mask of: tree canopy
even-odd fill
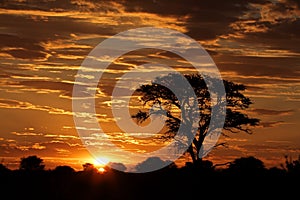
[[[43,166],[43,159],[40,158],[35,155],[30,156],[21,158],[19,169],[20,167],[20,170],[25,170],[29,171],[38,170],[43,170],[45,166],[44,164]]]
[[[159,77],[150,84],[140,86],[137,91],[141,97],[140,99],[144,106],[152,109],[141,109],[132,116],[139,123],[143,123],[152,115],[162,115],[166,117],[166,124],[167,130],[161,138],[166,140],[174,138],[180,130],[184,130],[188,142],[184,144],[180,141],[178,146],[181,147],[188,144],[192,144],[187,148],[187,152],[191,157],[194,164],[198,163],[202,160],[199,154],[204,140],[209,134],[209,132],[214,128],[210,126],[211,122],[212,109],[217,110],[217,117],[221,115],[223,111],[220,109],[221,105],[225,105],[226,111],[222,134],[226,134],[225,131],[229,131],[234,133],[241,132],[245,132],[251,135],[251,127],[259,124],[259,119],[251,117],[245,112],[253,102],[246,96],[242,93],[246,90],[246,85],[230,82],[232,81],[222,80],[225,88],[226,97],[224,101],[217,93],[216,95],[218,99],[217,104],[212,105],[212,97],[208,86],[213,87],[219,80],[213,77],[204,77],[198,74],[187,74],[183,76],[171,73],[165,76]],[[192,99],[193,95],[182,85],[184,77],[191,86],[197,99]],[[195,116],[199,116],[196,125],[196,135],[192,134],[194,127],[193,122]],[[180,97],[176,96],[169,88],[175,88]],[[186,128],[180,129],[181,125]],[[192,109],[196,107],[198,109]]]

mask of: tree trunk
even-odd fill
[[[197,156],[195,154],[193,150],[193,148],[192,144],[191,144],[188,150],[189,153],[192,159],[193,163],[194,166],[197,162]]]
[[[199,158],[200,160],[199,155],[200,151],[204,141],[205,136],[204,135],[200,135],[198,139],[198,141],[197,139],[195,143],[196,143],[195,147],[196,145],[196,152],[197,156],[196,154],[197,158]],[[201,160],[202,160],[202,156],[201,156]]]

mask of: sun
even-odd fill
[[[96,157],[98,158],[93,157],[95,158],[91,158],[87,159],[89,160],[89,163],[93,164],[93,165],[98,172],[102,174],[106,172],[107,172],[107,170],[106,165],[111,161],[106,157]]]
[[[98,168],[98,170],[101,174],[102,173],[106,172],[106,169],[103,167],[99,167],[101,168]]]
[[[109,159],[102,157],[100,158],[96,158],[94,161],[94,165],[98,170],[98,172],[102,174],[106,172],[106,171],[105,167],[108,162],[109,164]]]

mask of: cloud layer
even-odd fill
[[[291,140],[293,148],[300,148],[298,135],[300,112],[299,108],[300,98],[300,3],[296,0],[278,0],[274,1],[260,0],[230,0],[224,3],[218,0],[203,1],[159,0],[152,1],[124,0],[109,1],[83,0],[23,0],[0,1],[0,110],[2,131],[0,135],[0,156],[31,154],[58,156],[77,156],[85,151],[73,123],[71,100],[73,86],[76,74],[83,60],[93,48],[103,40],[120,32],[133,28],[151,26],[170,28],[180,31],[195,39],[209,52],[219,69],[223,78],[247,85],[246,94],[252,98],[254,103],[249,113],[262,119],[262,124],[257,129],[257,141],[267,140],[265,135],[270,132],[281,141]],[[100,122],[107,132],[113,133],[112,140],[132,150],[142,151],[139,146],[148,145],[154,148],[155,144],[148,141],[136,140],[123,136],[118,128],[112,126],[113,116],[108,106],[111,102],[107,95],[111,93],[115,83],[124,73],[139,65],[151,62],[166,64],[182,72],[189,71],[191,67],[185,60],[168,52],[148,50],[130,52],[113,63],[105,73],[97,91],[96,106]],[[240,151],[255,153],[251,145],[238,146]],[[91,70],[88,79],[98,70]],[[257,149],[256,153],[262,152],[264,147]],[[232,149],[232,155],[241,155]],[[281,147],[289,151],[289,145]],[[89,88],[85,84],[80,87]],[[158,67],[151,70],[160,70]]]

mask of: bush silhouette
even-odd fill
[[[1,174],[5,174],[9,172],[11,171],[6,167],[6,166],[1,163],[0,164],[0,176]]]
[[[233,174],[253,175],[254,174],[261,173],[265,172],[266,169],[263,162],[260,160],[252,156],[248,156],[250,157],[243,157],[235,159],[234,161],[230,163],[228,169],[226,170]]]
[[[292,158],[287,156],[285,156],[285,168],[289,174],[300,175],[300,155],[297,160],[292,160]]]
[[[56,174],[59,175],[67,176],[68,175],[73,175],[71,174],[75,173],[75,171],[72,167],[64,165],[63,166],[59,166],[55,167],[56,168],[52,171]]]
[[[29,156],[27,157],[21,158],[19,169],[21,170],[32,171],[43,170],[45,166],[44,164],[43,166],[43,159],[40,158],[35,155],[31,156]]]

